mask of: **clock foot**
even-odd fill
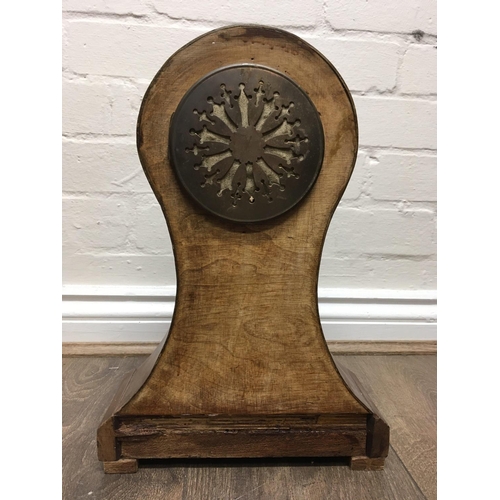
[[[363,456],[350,457],[350,466],[351,470],[358,471],[379,471],[384,469],[385,457],[371,458]]]
[[[136,473],[138,469],[138,461],[135,459],[122,459],[115,461],[107,461],[103,462],[104,472],[107,474],[121,474]]]

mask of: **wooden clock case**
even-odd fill
[[[330,355],[321,327],[318,310],[317,289],[321,252],[329,222],[350,178],[356,160],[358,141],[356,113],[350,93],[334,67],[318,52],[300,38],[281,30],[255,26],[234,26],[213,31],[189,43],[169,59],[154,78],[144,98],[137,127],[138,150],[144,170],[163,211],[173,244],[177,277],[177,298],[170,331],[140,368],[126,376],[97,431],[98,456],[107,473],[136,472],[138,460],[157,458],[310,457],[350,457],[352,469],[382,469],[389,445],[389,429],[350,372],[341,373]],[[169,128],[172,115],[185,93],[205,75],[223,66],[246,63],[266,66],[287,75],[307,93],[321,117],[324,133],[324,160],[317,181],[304,199],[288,212],[267,221],[246,224],[228,221],[206,212],[184,192],[169,161]]]

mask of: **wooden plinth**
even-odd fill
[[[351,96],[335,69],[312,47],[291,34],[275,29],[246,26],[216,30],[196,40],[171,57],[155,77],[144,98],[139,118],[137,140],[142,165],[165,215],[173,245],[177,275],[177,299],[170,333],[140,368],[125,378],[98,430],[98,453],[106,472],[135,472],[137,459],[156,458],[335,456],[352,457],[352,468],[381,469],[389,445],[389,430],[350,373],[340,373],[331,357],[320,326],[317,301],[317,282],[322,246],[330,220],[351,175],[357,152],[357,123]],[[312,190],[295,208],[267,222],[247,224],[229,222],[208,213],[194,203],[180,187],[168,158],[169,121],[181,98],[200,78],[222,66],[243,63],[265,65],[289,76],[306,92],[321,116],[325,142],[324,164]]]

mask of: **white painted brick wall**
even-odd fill
[[[436,156],[427,154],[418,155],[405,153],[406,154],[383,152],[374,160],[371,174],[372,180],[371,192],[373,199],[378,200],[400,201],[404,200],[414,202],[428,201],[437,202],[436,169]]]
[[[404,56],[400,73],[400,92],[406,94],[437,94],[437,47],[434,45],[426,45],[418,46],[409,47]]]
[[[359,129],[359,141],[361,146],[386,147],[412,149],[436,149],[436,102],[418,98],[412,98],[377,96],[356,96],[354,99],[358,115]]]
[[[82,139],[63,139],[63,162],[64,166],[62,182],[64,192],[69,193],[110,193],[115,192],[142,193],[151,193],[151,188],[145,176],[137,154],[137,148],[135,142],[131,142],[132,138],[126,137],[124,142],[109,142],[113,139],[98,140]]]
[[[71,20],[65,23],[65,32],[68,40],[64,60],[65,67],[73,73],[84,75],[101,75],[151,80],[165,61],[165,54],[172,54],[194,38],[208,31],[197,27],[157,26],[134,24]],[[365,91],[373,89],[385,91],[395,88],[398,69],[404,49],[400,43],[380,41],[368,41],[330,37],[305,35],[296,29],[290,29],[319,50],[337,67],[351,91]]]
[[[81,197],[66,197],[63,201],[63,247],[78,253],[109,251],[121,252],[127,250],[127,244],[134,213],[129,200],[118,198]]]
[[[171,26],[165,25],[149,25],[121,22],[117,23],[103,20],[102,22],[72,20],[64,23],[67,40],[64,62],[66,67],[70,72],[83,75],[101,75],[151,80],[169,56],[196,37],[202,35],[208,29]]]
[[[173,255],[144,255],[137,253],[133,254],[124,252],[114,253],[96,252],[92,250],[86,250],[87,253],[81,253],[66,251],[64,256],[63,279],[64,284],[71,284],[105,286],[109,285],[128,286],[138,285],[159,286],[172,285],[176,283]]]
[[[429,210],[409,210],[400,205],[399,209],[384,209],[372,208],[364,209],[339,207],[335,214],[330,227],[331,235],[325,243],[325,254],[355,256],[364,255],[407,256],[432,256],[435,252],[436,239],[434,230],[429,230],[434,224],[435,214]]]
[[[396,79],[403,49],[402,45],[398,43],[373,40],[367,41],[352,39],[346,39],[338,37],[320,37],[302,36],[305,40],[316,48],[330,60],[339,72],[351,91],[363,91],[376,90],[382,92],[392,90],[396,85]]]
[[[337,255],[336,257],[324,257],[321,263],[320,272],[319,287],[354,288],[365,289],[367,283],[374,289],[393,289],[397,285],[397,290],[435,290],[437,285],[436,274],[436,259],[429,257],[425,258],[409,257],[392,258],[388,256],[353,256],[349,257]]]
[[[85,13],[103,13],[123,15],[130,15],[141,16],[147,14],[150,10],[147,2],[139,0],[62,0],[63,11]]]
[[[436,0],[326,0],[326,18],[334,29],[341,29],[359,31],[385,32],[392,33],[409,33],[417,30],[436,35]]]
[[[194,2],[163,0],[152,0],[153,7],[160,13],[166,14],[172,19],[183,19],[191,21],[209,20],[216,19],[219,23],[232,24],[244,23],[249,24],[264,24],[283,27],[301,26],[314,27],[321,23],[323,15],[323,0],[282,0],[274,3],[267,0],[253,0],[249,2],[240,2],[229,0],[205,0],[201,2]]]
[[[333,63],[351,90],[357,109],[360,133],[360,148],[355,171],[327,235],[319,280],[321,287],[401,289],[435,289],[436,277],[436,0],[296,0],[271,4],[262,0],[251,2],[220,0],[181,2],[170,0],[63,0],[63,278],[65,284],[125,285],[167,285],[175,283],[172,250],[163,217],[138,160],[135,144],[135,129],[140,103],[148,84],[168,57],[192,39],[212,29],[232,23],[255,23],[287,28],[317,48]]]
[[[107,135],[134,135],[141,99],[145,90],[144,85],[132,84],[128,82],[108,82],[96,81],[90,78],[78,78],[74,79],[63,79],[63,134],[70,136],[74,134],[91,134],[96,136]]]

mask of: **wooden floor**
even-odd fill
[[[178,500],[291,500],[436,499],[436,355],[405,356],[335,356],[336,362],[344,365],[356,374],[391,428],[391,447],[384,472],[352,472],[343,461],[325,460],[293,460],[169,461],[140,463],[139,473],[127,475],[105,475],[97,458],[95,433],[100,420],[125,373],[142,362],[145,357],[79,357],[63,358],[63,500],[90,499],[115,500]]]

